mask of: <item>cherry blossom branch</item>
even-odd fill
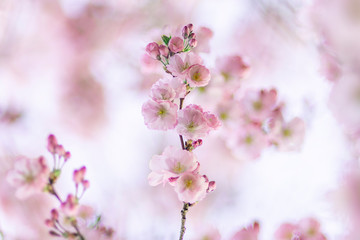
[[[168,146],[161,155],[154,156],[150,162],[150,167],[152,171],[149,175],[149,184],[153,186],[167,183],[171,184],[178,195],[179,200],[185,204],[181,212],[181,219],[180,240],[183,239],[185,232],[186,214],[190,206],[202,200],[207,194],[215,189],[215,181],[209,181],[206,175],[201,175],[199,171],[200,165],[193,153],[194,149],[202,144],[201,138],[207,136],[210,131],[217,129],[220,125],[218,118],[212,113],[203,111],[201,106],[193,104],[188,105],[183,109],[184,98],[196,87],[205,87],[209,82],[211,77],[210,72],[203,64],[202,58],[194,53],[190,52],[197,44],[196,36],[193,32],[193,25],[189,24],[183,27],[182,36],[162,36],[163,45],[155,42],[149,43],[146,48],[147,53],[153,58],[161,62],[164,66],[165,72],[171,74],[170,78],[161,79],[154,84],[151,89],[150,98],[142,107],[142,113],[144,117],[144,121],[148,128],[158,130],[165,130],[176,129],[180,139],[181,145],[181,149],[172,146]],[[165,169],[156,168],[161,162]],[[175,101],[179,99],[179,106]]]
[[[188,203],[184,203],[183,209],[181,211],[181,216],[182,216],[181,220],[181,224],[180,235],[179,240],[183,240],[183,239],[186,229],[185,225],[186,221],[186,215],[188,211],[188,208],[192,206],[192,205]]]

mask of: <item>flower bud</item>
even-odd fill
[[[89,188],[90,186],[90,182],[87,180],[83,180],[81,183],[83,187],[85,190]]]
[[[197,40],[193,38],[193,40],[192,38],[189,42],[189,45],[193,48],[197,46]]]
[[[52,134],[48,136],[48,143],[47,148],[50,153],[54,154],[55,152],[55,148],[57,145],[57,141],[56,137]]]
[[[189,32],[192,32],[193,30],[193,24],[188,24],[187,26],[189,30]]]
[[[66,153],[65,151],[64,157],[65,162],[66,161],[71,157],[71,153],[68,151]]]
[[[51,212],[51,219],[54,220],[58,220],[59,216],[59,214],[57,210],[56,209],[52,209]]]
[[[50,233],[49,234],[53,236],[60,237],[62,236],[56,232],[52,230],[48,232]]]
[[[208,186],[207,193],[214,191],[216,189],[216,185],[215,181],[210,181]]]
[[[155,42],[151,42],[153,43],[149,43],[146,47],[146,51],[152,58],[157,59],[160,57],[159,47],[157,43]]]
[[[54,227],[55,227],[55,225],[54,221],[50,219],[46,219],[45,222],[46,226],[51,228]]]
[[[169,54],[169,50],[167,46],[164,45],[160,45],[159,48],[160,54],[163,56],[167,58]]]
[[[185,40],[189,35],[190,33],[189,27],[188,29],[188,26],[184,26],[182,30],[182,35]]]
[[[192,33],[189,35],[189,39],[195,39],[196,38],[196,34],[194,33]]]
[[[56,145],[55,149],[55,153],[59,155],[60,156],[64,156],[65,154],[65,150],[63,146],[61,145]]]
[[[73,175],[73,181],[77,184],[81,183],[84,179],[86,172],[86,168],[84,165],[83,167],[77,170],[74,170]]]
[[[173,52],[175,53],[180,52],[184,49],[184,46],[183,39],[182,39],[178,37],[175,37],[171,38],[171,39],[169,43],[169,49]]]

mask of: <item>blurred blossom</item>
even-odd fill
[[[46,160],[42,157],[35,159],[31,159],[24,157],[20,157],[15,161],[14,168],[8,174],[7,179],[10,184],[17,188],[16,195],[20,198],[26,198],[33,194],[41,192],[45,187],[47,180],[49,172],[48,166],[46,164]]]
[[[258,235],[260,230],[260,226],[258,222],[254,222],[253,224],[247,227],[242,229],[236,233],[235,234],[231,239],[232,240],[256,240],[258,239]]]
[[[299,223],[295,225],[294,224],[286,223],[282,224],[275,233],[275,239],[278,240],[292,240],[296,239],[311,240],[324,240],[328,239],[322,234],[320,227],[320,223],[315,219],[311,218],[307,218],[299,221]]]

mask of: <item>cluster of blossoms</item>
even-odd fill
[[[257,159],[265,148],[272,145],[276,146],[279,150],[286,151],[298,150],[301,146],[304,138],[305,128],[305,124],[300,118],[296,117],[288,122],[284,120],[282,112],[283,104],[278,102],[278,95],[275,89],[265,90],[267,89],[255,90],[249,90],[245,91],[237,100],[234,95],[226,96],[224,101],[218,104],[217,111],[225,126],[226,136],[228,146],[238,155],[247,159]]]
[[[210,80],[210,71],[204,66],[201,58],[191,51],[197,44],[196,36],[193,30],[193,24],[188,24],[182,28],[181,36],[162,36],[163,44],[158,44],[154,42],[147,45],[146,50],[151,57],[161,62],[166,73],[172,75],[168,78],[164,78],[157,81],[151,88],[150,99],[142,105],[142,112],[145,123],[149,129],[164,130],[175,129],[179,135],[182,149],[172,146],[168,146],[161,155],[157,155],[152,158],[150,162],[150,168],[152,171],[149,175],[148,179],[150,185],[154,186],[168,183],[174,187],[180,201],[184,203],[182,211],[182,221],[180,235],[180,239],[184,239],[186,215],[189,207],[201,200],[210,192],[214,190],[216,186],[214,181],[210,181],[206,175],[203,175],[199,173],[200,165],[192,151],[202,144],[202,138],[208,135],[210,131],[217,129],[221,125],[216,115],[203,110],[199,105],[191,104],[183,108],[184,99],[194,88],[206,86]]]
[[[298,224],[294,224],[286,223],[282,224],[279,228],[275,233],[275,239],[278,240],[326,240],[326,238],[322,232],[321,231],[320,227],[320,223],[316,220],[312,218],[305,218],[307,219],[302,219]]]
[[[16,195],[21,199],[27,198],[34,194],[42,192],[46,192],[55,197],[59,202],[59,207],[51,210],[50,218],[45,220],[45,224],[51,229],[49,233],[51,236],[60,237],[67,239],[76,239],[80,240],[89,239],[111,239],[113,234],[113,230],[100,225],[100,217],[95,215],[94,210],[89,206],[80,204],[81,199],[90,185],[89,181],[85,179],[86,171],[85,165],[79,169],[74,170],[73,175],[73,181],[75,185],[75,192],[67,195],[66,200],[62,200],[55,188],[55,184],[58,180],[60,176],[65,163],[69,160],[71,156],[70,152],[66,151],[62,145],[58,143],[55,135],[49,135],[47,146],[48,151],[52,154],[53,160],[53,167],[51,171],[48,166],[45,158],[41,156],[35,159],[31,159],[26,157],[19,157],[17,158],[13,169],[8,172],[7,179],[10,184],[17,188]],[[85,235],[84,232],[90,232]],[[97,237],[92,238],[93,235]]]
[[[164,70],[172,76],[170,78],[160,79],[151,87],[150,98],[142,107],[142,112],[145,123],[149,129],[163,130],[167,130],[175,128],[181,139],[182,149],[171,146],[167,147],[161,155],[157,155],[152,158],[150,162],[150,168],[152,171],[149,176],[149,183],[154,186],[163,183],[168,183],[174,187],[180,200],[186,203],[192,204],[203,199],[208,192],[214,190],[215,186],[215,182],[209,181],[206,175],[201,175],[199,172],[200,165],[192,151],[194,149],[202,144],[201,138],[205,137],[211,131],[218,128],[220,125],[218,118],[213,114],[204,110],[198,105],[191,104],[183,108],[183,102],[186,96],[196,87],[202,87],[208,85],[210,78],[210,71],[204,66],[201,57],[189,51],[197,45],[196,35],[193,31],[193,25],[190,24],[182,28],[182,36],[162,36],[163,44],[159,45],[154,42],[147,45],[146,50],[149,55],[161,62],[164,66]],[[184,136],[187,140],[184,144],[183,138]]]
[[[150,37],[152,38],[154,42],[148,45],[147,52],[150,52],[152,54],[145,53],[141,58],[141,71],[143,79],[141,83],[141,87],[147,90],[151,87],[151,85],[167,74],[163,68],[164,65],[158,60],[159,56],[157,50],[159,50],[161,59],[164,56],[161,54],[167,55],[168,50],[164,44],[163,45],[163,40],[160,36],[160,30],[161,32],[165,31],[167,36],[173,36],[172,44],[170,45],[173,50],[173,52],[178,51],[174,47],[174,43],[178,42],[181,49],[181,44],[186,47],[187,44],[189,44],[188,50],[195,53],[207,53],[210,51],[209,42],[213,35],[213,32],[209,28],[205,27],[201,27],[195,28],[190,25],[186,31],[193,30],[191,37],[188,31],[188,36],[186,42],[182,42],[178,40],[183,38],[183,33],[181,28],[172,28],[160,29],[156,30],[156,34],[152,33]],[[202,42],[198,46],[197,42]],[[196,44],[196,48],[192,48],[191,46],[195,46]],[[162,59],[165,63],[166,63],[166,59]],[[196,36],[194,31],[196,30]]]

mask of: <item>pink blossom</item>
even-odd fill
[[[327,45],[329,44],[325,44],[320,47],[319,46],[320,60],[321,66],[320,70],[326,78],[330,81],[334,82],[338,80],[341,77],[342,71],[339,59],[337,57],[330,49]]]
[[[182,135],[190,139],[196,139],[204,137],[212,130],[217,128],[219,126],[219,122],[216,116],[207,112],[205,114],[200,106],[191,104],[186,107],[186,108],[179,111],[178,118],[177,132]]]
[[[233,56],[222,57],[222,58],[217,59],[216,64],[218,71],[223,77],[225,81],[227,81],[233,79],[241,79],[247,76],[248,74],[250,69],[249,65],[245,63],[241,57],[237,55],[233,55]]]
[[[277,101],[277,92],[274,88],[270,90],[264,90],[258,91],[250,90],[246,92],[242,100],[241,101],[242,107],[246,116],[255,121],[261,122],[271,116],[273,110],[275,109]]]
[[[89,219],[95,216],[95,212],[93,208],[89,206],[85,205],[80,205],[78,209],[77,216],[81,218],[87,220],[85,219]]]
[[[294,236],[295,231],[296,233],[297,226],[293,224],[288,223],[284,223],[276,230],[275,235],[275,239],[278,240],[292,240]]]
[[[164,183],[169,182],[169,179],[173,180],[188,172],[192,172],[197,168],[198,164],[195,157],[193,153],[188,151],[184,150],[171,146],[168,146],[161,155],[157,155],[153,156],[150,162],[150,168],[152,171],[149,175],[148,179],[150,185],[155,186],[161,183],[166,184]]]
[[[26,198],[33,194],[38,193],[42,191],[46,185],[48,180],[49,170],[44,158],[42,156],[36,159],[30,159],[26,157],[21,157],[17,158],[13,169],[8,172],[7,179],[8,182],[15,187],[17,187],[16,196],[22,199]]]
[[[203,223],[201,227],[200,225],[200,229],[201,230],[197,229],[197,237],[192,240],[220,240],[222,239],[218,229],[217,229],[213,227],[205,226],[204,228]]]
[[[171,72],[173,76],[177,76],[183,78],[184,80],[186,76],[190,67],[196,64],[202,64],[202,59],[197,55],[191,52],[189,53],[183,53],[177,54],[169,58],[169,66],[168,64],[167,69]]]
[[[208,112],[205,112],[204,115],[205,119],[207,120],[208,126],[215,130],[218,129],[221,125],[221,123],[216,115]]]
[[[270,134],[272,143],[273,143],[280,149],[278,150],[287,151],[299,150],[301,147],[304,139],[305,131],[305,123],[299,118],[294,118],[288,123],[284,123],[282,119],[277,120]]]
[[[195,49],[194,47],[194,51],[196,52],[200,52],[209,53],[210,51],[210,40],[213,36],[213,34],[212,30],[206,27],[200,27],[195,31],[197,32],[197,36],[196,38],[199,43]]]
[[[334,85],[332,89],[330,94],[329,105],[335,116],[338,121],[344,125],[346,129],[350,132],[355,132],[360,130],[360,83],[358,74],[355,72],[346,72]]]
[[[265,148],[269,145],[267,136],[265,134],[262,130],[260,125],[251,123],[246,125],[246,124],[242,125],[236,130],[230,131],[227,141],[228,145],[239,158],[243,158],[252,160],[258,158],[263,150]]]
[[[246,228],[244,228],[237,232],[231,239],[232,240],[258,240],[258,236],[260,228],[259,224],[258,222],[254,222],[253,225],[251,225]]]
[[[173,101],[176,96],[176,93],[174,89],[164,80],[159,80],[152,86],[150,96],[153,100],[157,101]]]
[[[158,59],[160,55],[159,46],[156,42],[151,42],[153,43],[149,43],[146,47],[146,51],[149,55],[150,56],[154,59]]]
[[[190,86],[191,87],[202,87],[206,86],[209,82],[211,77],[210,72],[207,68],[201,65],[197,64],[195,64],[189,68],[188,74],[188,78],[187,79]]]
[[[177,109],[178,109],[177,105],[169,101],[161,101],[161,102],[150,99],[142,105],[142,114],[144,118],[145,123],[149,129],[166,130],[175,128],[177,121]]]
[[[170,50],[175,53],[181,52],[184,48],[184,44],[183,39],[182,39],[179,37],[172,37],[170,40],[168,45]]]
[[[301,239],[308,240],[326,240],[325,236],[321,233],[320,228],[320,223],[316,220],[313,218],[307,218],[301,220],[298,225],[299,232],[301,233]]]
[[[174,89],[176,96],[175,94],[175,98],[184,98],[186,94],[187,90],[186,87],[186,83],[185,85],[184,80],[178,77],[174,77],[170,79],[168,79],[168,81],[169,85]]]
[[[62,202],[60,207],[63,213],[67,216],[73,216],[77,215],[79,208],[78,200],[77,199],[74,195],[70,194],[67,197],[66,201]]]
[[[318,221],[312,218],[305,218],[307,219],[303,219],[297,224],[296,225],[287,223],[282,224],[275,233],[275,240],[326,240],[326,238],[320,231],[320,225]]]
[[[209,185],[204,176],[199,175],[192,172],[188,172],[180,176],[175,186],[175,191],[177,192],[179,200],[188,203],[193,203],[197,202],[201,200],[205,197],[207,192],[208,186]]]

